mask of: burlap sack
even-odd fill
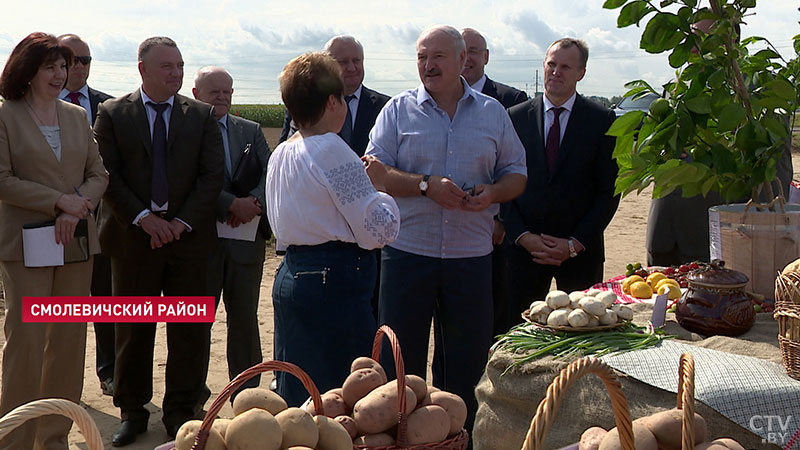
[[[472,436],[474,450],[515,450],[520,449],[537,407],[546,394],[546,390],[558,372],[573,360],[558,360],[548,357],[517,367],[503,374],[513,361],[509,352],[497,351],[491,357],[486,370],[475,391],[479,405]],[[615,426],[608,393],[601,381],[593,375],[587,375],[576,382],[567,392],[554,422],[547,435],[546,449],[556,449],[577,442],[584,430],[592,426],[599,426],[609,429]],[[743,354],[781,363],[777,340],[777,326],[770,314],[759,314],[754,328],[740,338],[716,337],[705,339],[701,336],[687,332],[673,321],[667,322],[666,331],[696,345],[737,354]],[[676,407],[676,395],[631,378],[621,377],[622,386],[633,419],[650,415],[656,412]],[[696,401],[696,412],[705,417],[711,438],[732,437],[747,448],[766,449],[779,449],[779,447],[763,443],[759,436],[741,427],[702,403]],[[635,320],[642,324],[649,315],[640,310]]]

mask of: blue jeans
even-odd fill
[[[377,262],[373,252],[360,248],[356,245],[339,242],[328,242],[317,246],[290,246],[278,270],[273,287],[275,359],[294,363],[307,372],[321,392],[341,386],[348,375],[351,363],[356,357],[370,355],[376,327],[370,302],[375,286]],[[290,406],[299,406],[309,395],[298,379],[284,371],[276,373],[278,392]]]
[[[382,252],[379,309],[379,322],[390,326],[396,333],[402,350],[406,372],[425,378],[431,320],[434,324],[433,386],[457,394],[466,402],[468,411],[466,427],[470,431],[477,407],[474,390],[485,368],[492,341],[493,312],[492,303],[492,255],[472,258],[444,259],[420,256],[385,246]],[[395,370],[389,345],[386,339],[382,345],[381,362],[390,378],[394,378]]]

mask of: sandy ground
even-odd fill
[[[639,195],[631,195],[623,199],[613,220],[605,233],[606,253],[605,278],[623,274],[626,263],[646,260],[645,241],[645,231],[650,199],[650,189]],[[112,399],[101,394],[98,380],[95,374],[95,338],[91,324],[88,329],[84,387],[82,403],[97,424],[103,437],[105,448],[111,448],[111,436],[119,422],[119,411],[113,406]],[[169,440],[160,421],[161,417],[160,404],[164,391],[164,375],[166,356],[165,324],[160,324],[157,331],[154,370],[154,397],[148,408],[152,413],[148,432],[140,436],[135,444],[125,447],[131,450],[150,450]],[[271,300],[272,280],[281,259],[269,248],[264,268],[259,313],[259,319],[264,359],[272,359],[273,315]],[[226,318],[224,308],[220,307],[217,313],[217,319],[212,331],[211,360],[208,376],[208,384],[212,392],[212,401],[228,382],[225,343]],[[89,448],[75,425],[70,436],[71,449],[85,449]],[[279,129],[264,129],[268,141],[272,147],[277,141]],[[272,378],[269,373],[262,377],[262,386],[266,387]],[[230,407],[226,406],[222,413],[222,417],[231,417]],[[796,154],[793,167],[800,168],[800,158]]]

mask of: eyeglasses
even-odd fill
[[[75,63],[80,63],[85,66],[90,64],[91,60],[92,62],[92,57],[90,56],[74,56],[73,59]]]

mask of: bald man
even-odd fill
[[[208,66],[200,69],[196,74],[192,91],[195,98],[214,107],[214,114],[222,133],[225,158],[225,172],[223,188],[216,203],[215,212],[218,223],[218,231],[225,226],[237,228],[267,220],[263,214],[266,168],[270,153],[269,148],[259,124],[255,122],[229,114],[234,90],[232,77],[224,68]],[[262,361],[261,344],[258,326],[257,311],[265,252],[265,236],[257,232],[253,239],[232,239],[219,237],[214,252],[209,259],[208,278],[209,286],[218,306],[222,292],[227,317],[227,356],[229,375],[231,380],[244,370]],[[249,192],[237,192],[232,183],[234,171],[248,145],[255,154],[261,168],[261,174],[258,184]],[[241,389],[260,386],[260,375],[249,379],[232,397],[231,401]]]
[[[78,36],[74,34],[64,34],[58,38],[60,42],[70,48],[73,52],[73,63],[69,68],[67,83],[59,95],[62,100],[82,106],[86,112],[89,124],[93,126],[97,113],[98,105],[104,101],[112,97],[106,93],[90,88],[87,83],[90,72],[92,58],[89,46]],[[115,335],[113,323],[94,323],[96,346],[96,373],[100,382],[101,391],[104,395],[113,396],[113,379],[115,360]],[[112,295],[110,258],[102,253],[95,255],[92,275],[91,292],[92,296],[108,296]],[[106,218],[106,212],[101,199],[96,212],[98,230]]]

